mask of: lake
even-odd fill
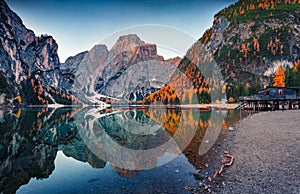
[[[228,126],[241,118],[240,112],[222,110],[202,111],[195,109],[168,109],[164,107],[151,107],[147,109],[139,110],[124,108],[112,108],[100,110],[94,107],[87,108],[68,108],[52,109],[48,108],[16,109],[0,109],[0,193],[84,193],[191,193],[186,190],[186,186],[195,187],[202,178],[209,173],[204,169],[217,159],[216,149],[220,144],[220,137],[226,133]]]

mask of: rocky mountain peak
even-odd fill
[[[65,63],[63,63],[61,64],[61,68],[65,70],[65,69],[72,68],[70,69],[74,70],[76,69],[78,65],[82,60],[88,52],[89,51],[85,51],[83,52],[82,52],[78,54],[74,55],[76,56],[71,56],[66,59]]]
[[[108,52],[107,46],[102,44],[98,44],[94,46],[93,47],[91,50],[91,52],[100,54],[100,56],[103,52],[106,53]]]
[[[140,39],[136,34],[130,34],[126,35],[120,36],[111,49],[110,52],[116,55],[124,51],[130,50],[136,47],[136,46],[140,46],[145,45],[145,42]]]
[[[157,54],[157,48],[155,44],[146,43],[140,39],[136,34],[130,34],[129,35],[121,36],[116,42],[110,51],[104,69],[100,72],[95,85],[95,89],[98,93],[119,98],[126,101],[132,101],[137,102],[155,90],[159,89],[160,85],[158,86],[151,82],[154,78],[161,81],[162,83],[166,83],[169,78],[168,76],[176,67],[175,63],[179,61],[178,59],[167,61],[165,61],[163,57]]]
[[[147,95],[153,91],[158,89],[158,85],[152,86],[150,81],[154,78],[159,79],[159,78],[163,79],[162,84],[166,82],[169,73],[174,69],[179,62],[180,58],[172,59],[165,61],[163,57],[157,54],[157,48],[155,44],[150,44],[143,41],[135,34],[120,36],[109,52],[107,46],[99,44],[94,46],[90,51],[81,53],[73,57],[68,58],[64,64],[62,64],[63,75],[60,84],[65,88],[72,91],[79,100],[85,103],[96,102],[97,100],[93,101],[91,96],[103,95],[107,96],[116,97],[127,100],[130,99],[136,101]],[[88,94],[89,99],[85,98]]]

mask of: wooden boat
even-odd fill
[[[209,107],[201,107],[199,108],[198,109],[198,110],[203,111],[211,111],[211,108]]]
[[[146,107],[136,107],[135,110],[146,110]]]

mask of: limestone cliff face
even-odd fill
[[[235,4],[219,12],[214,19],[213,25],[192,47],[186,55],[196,64],[204,64],[210,58],[214,59],[218,65],[226,83],[232,85],[241,84],[245,86],[262,86],[270,83],[270,78],[280,64],[285,68],[289,68],[293,67],[295,61],[299,60],[300,46],[300,20],[299,16],[300,10],[300,5],[299,1],[288,1],[266,0],[252,1],[240,0]],[[204,50],[212,54],[210,55],[202,55]]]
[[[146,44],[145,42],[140,39],[137,35],[133,34],[129,34],[129,35],[120,36],[116,42],[110,50],[110,57],[108,58],[112,58],[117,55],[124,51],[130,50],[135,48],[136,47],[141,46]]]
[[[73,89],[76,93],[76,97],[80,99],[82,101],[88,104],[88,100],[86,100],[87,95],[88,96],[94,96],[96,93],[94,87],[96,79],[99,74],[104,68],[109,52],[106,46],[104,45],[96,45],[88,52],[86,54],[78,65],[78,67],[75,74],[75,81],[73,87]]]
[[[110,51],[113,55],[110,54],[110,57],[98,79],[95,88],[99,93],[120,98],[129,101],[137,102],[154,91],[160,88],[163,84],[168,82],[173,72],[175,71],[176,65],[179,61],[179,59],[171,61],[165,61],[161,55],[160,57],[157,53],[156,45],[152,44],[147,44],[142,41],[135,35],[129,35],[120,37]],[[159,81],[160,85],[155,85],[152,81]]]
[[[63,66],[67,66],[70,68],[66,68],[66,74],[72,74],[75,78],[69,83],[73,83],[72,89],[78,98],[83,102],[87,103],[94,102],[94,98],[99,97],[99,94],[105,96],[115,97],[125,102],[136,102],[160,88],[171,79],[170,78],[180,60],[178,57],[171,60],[164,60],[163,57],[158,55],[156,45],[152,44],[148,44],[143,41],[135,34],[128,34],[120,37],[109,51],[105,45],[96,45],[91,50],[86,53],[83,53],[67,60]]]
[[[74,83],[75,75],[79,66],[79,65],[88,52],[86,51],[81,53],[80,53],[75,56],[70,57],[65,61],[66,62],[61,64],[62,76],[59,83],[60,87],[64,88],[69,93],[72,88]]]
[[[58,46],[53,37],[47,35],[35,36],[34,32],[28,29],[23,25],[22,21],[7,5],[4,1],[0,1],[0,56],[0,76],[3,81],[0,90],[2,96],[4,96],[3,104],[17,103],[30,104],[37,104],[56,103],[56,97],[51,93],[59,93],[55,95],[57,96],[61,95],[62,88],[59,88],[59,81],[62,75],[61,72],[59,60],[57,53]]]

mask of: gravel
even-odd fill
[[[248,117],[235,126],[235,130],[228,135],[229,146],[228,149],[229,153],[233,155],[235,159],[233,165],[225,170],[221,176],[217,177],[215,181],[219,182],[218,186],[213,192],[220,193],[300,193],[300,110],[291,110],[290,111],[262,112]]]

